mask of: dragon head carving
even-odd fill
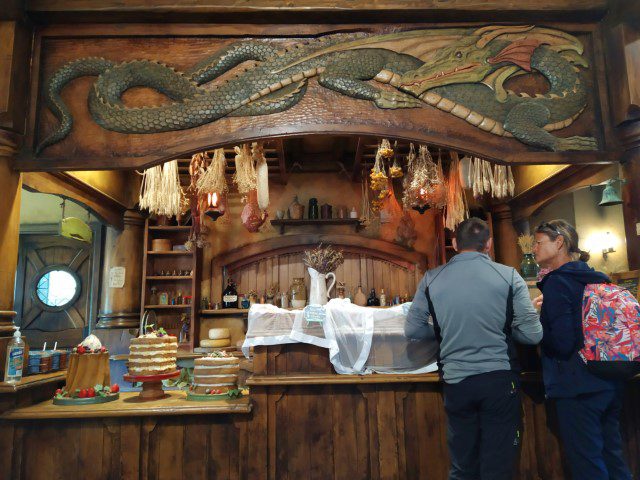
[[[586,65],[580,56],[582,52],[582,45],[575,37],[559,31],[529,26],[491,26],[478,29],[469,35],[452,44],[440,49],[434,58],[417,69],[405,73],[400,80],[399,88],[418,97],[434,87],[452,84],[485,82],[492,88],[501,88],[504,81],[515,74],[531,71],[531,56],[536,48],[544,44],[566,56],[573,63]],[[492,83],[486,82],[487,78],[492,78]],[[500,83],[495,85],[496,77]]]

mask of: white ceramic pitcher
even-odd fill
[[[331,272],[326,274],[322,274],[316,271],[315,269],[308,267],[308,271],[311,279],[310,288],[310,292],[308,304],[323,305],[327,303],[329,298],[330,298],[329,293],[334,286],[336,281],[334,272]],[[333,280],[328,288],[326,285],[326,279],[331,276]]]

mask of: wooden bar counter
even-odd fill
[[[305,344],[289,344],[255,348],[253,374],[248,381],[251,391],[249,398],[223,404],[186,402],[183,392],[171,392],[168,399],[140,404],[131,402],[132,393],[121,394],[121,400],[85,409],[54,407],[49,401],[6,411],[0,420],[0,479],[185,479],[248,479],[252,480],[347,479],[446,480],[449,462],[446,444],[446,423],[441,384],[436,374],[412,375],[339,375],[334,372],[325,349]],[[545,403],[540,374],[523,374],[523,406],[525,427],[517,479],[559,480],[570,478],[564,466],[553,415]],[[634,473],[640,468],[640,381],[628,383],[622,422],[627,455]]]

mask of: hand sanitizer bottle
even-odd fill
[[[23,372],[25,343],[21,338],[21,334],[19,330],[14,331],[13,339],[8,344],[7,350],[4,381],[8,383],[19,383],[21,380]]]

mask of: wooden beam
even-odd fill
[[[278,166],[279,170],[280,182],[282,185],[286,185],[287,181],[286,166],[283,139],[280,138],[275,141],[278,158]]]
[[[79,22],[95,21],[100,22],[129,22],[154,20],[168,22],[190,21],[207,22],[212,20],[251,23],[263,23],[266,19],[286,23],[299,23],[301,19],[332,22],[353,20],[366,21],[383,19],[391,24],[397,21],[415,21],[416,17],[420,19],[456,19],[461,20],[517,18],[525,13],[529,21],[532,15],[538,18],[557,19],[558,14],[577,19],[599,19],[607,12],[607,0],[522,0],[518,2],[507,2],[500,0],[299,0],[293,2],[286,0],[253,0],[249,2],[230,2],[223,0],[186,0],[179,2],[171,0],[128,0],[124,3],[120,0],[27,0],[26,11],[30,18],[44,23]]]

